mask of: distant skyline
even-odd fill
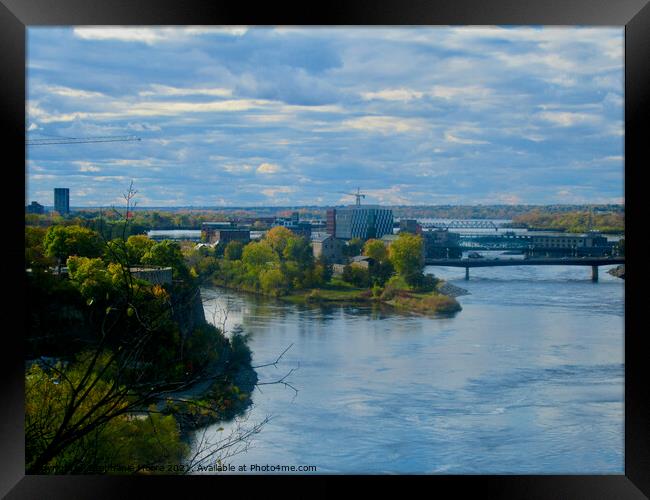
[[[624,203],[623,28],[541,27],[297,28],[210,27],[166,28],[142,27],[29,27],[27,31],[27,130],[30,138],[138,135],[143,141],[27,147],[26,204],[34,200],[52,206],[54,187],[69,187],[72,207],[116,205],[133,178],[139,207],[199,206],[226,207],[337,205],[354,203],[354,198],[341,194],[361,188],[367,204],[413,205],[582,204],[615,204]]]

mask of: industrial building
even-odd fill
[[[414,219],[401,219],[399,222],[399,228],[400,232],[406,232],[414,234],[422,234],[422,226]]]
[[[327,232],[338,238],[348,240],[354,238],[359,238],[365,240],[373,238],[380,238],[385,235],[393,233],[393,215],[392,210],[377,206],[361,205],[352,205],[344,208],[332,209],[327,210]]]
[[[611,254],[614,245],[604,236],[599,233],[594,231],[583,235],[568,234],[554,235],[533,235],[530,240],[530,249],[528,253],[535,254],[543,254],[547,255],[556,254],[582,256],[595,256]]]
[[[246,245],[250,240],[250,229],[239,227],[233,222],[208,222],[201,225],[201,235],[203,240],[208,243],[213,245],[218,243],[222,244],[226,244],[232,241],[239,241]]]
[[[323,233],[314,233],[311,237],[311,242],[313,250],[313,254],[315,258],[320,258],[328,263],[339,263],[344,262],[345,258],[344,253],[345,244],[342,239],[338,239],[329,234]]]
[[[460,246],[460,233],[450,232],[446,229],[436,229],[422,232],[424,243],[424,250],[426,258],[460,258],[462,255],[462,250]]]
[[[290,217],[279,217],[275,219],[274,226],[281,226],[285,227],[290,230],[297,235],[305,238],[310,240],[311,234],[312,226],[310,222],[302,221],[302,223],[299,219],[299,213],[294,211]]]
[[[55,211],[62,215],[66,215],[70,213],[69,196],[69,188],[54,188],[54,207]]]

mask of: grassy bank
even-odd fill
[[[382,288],[371,289],[354,287],[350,284],[335,278],[325,286],[310,289],[296,290],[288,294],[277,296],[279,300],[296,304],[317,304],[322,303],[343,305],[348,304],[371,303],[384,304],[402,310],[426,314],[452,314],[461,310],[461,306],[455,298],[436,291],[421,292],[409,290],[392,290],[390,294],[386,294]],[[252,292],[260,295],[264,295],[258,290]],[[236,288],[240,291],[253,291],[240,288]]]

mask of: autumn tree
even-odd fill
[[[362,254],[374,260],[369,269],[371,279],[375,285],[383,285],[392,275],[394,271],[393,265],[389,259],[388,250],[383,241],[375,239],[370,239],[365,243]]]
[[[379,263],[385,262],[388,258],[388,252],[386,246],[383,241],[375,239],[371,239],[366,241],[363,248],[363,255],[364,255],[373,259]]]
[[[296,236],[292,231],[287,228],[283,226],[276,226],[271,229],[266,233],[264,237],[264,241],[280,256],[281,256],[287,244],[290,239]]]
[[[400,233],[398,237],[389,247],[389,258],[395,270],[408,284],[412,285],[418,282],[423,273],[424,265],[423,241],[421,236],[408,233]]]

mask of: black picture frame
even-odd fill
[[[24,186],[25,178],[19,167],[25,156],[25,27],[41,25],[396,25],[515,25],[513,24],[625,26],[625,177],[627,261],[625,309],[625,473],[621,475],[456,476],[358,477],[366,484],[370,479],[382,489],[389,483],[416,480],[431,494],[452,488],[455,496],[461,496],[469,490],[483,498],[645,498],[650,492],[649,386],[650,370],[643,344],[641,315],[645,296],[641,288],[640,259],[641,246],[642,170],[649,164],[644,123],[650,115],[650,7],[647,0],[471,0],[417,1],[399,0],[305,3],[283,8],[273,3],[254,4],[216,1],[123,0],[0,0],[0,91],[3,138],[5,145],[5,193],[16,192],[18,200],[6,201],[5,228],[10,228],[7,240],[15,243],[3,260],[4,287],[12,290],[5,311],[13,317],[30,297],[13,292],[24,280],[22,266],[23,250],[18,246],[23,237],[24,195],[10,185]],[[24,377],[22,327],[20,321],[16,327],[3,326],[1,375],[2,415],[0,422],[0,494],[10,498],[88,498],[151,497],[172,492],[171,487],[181,487],[186,492],[190,481],[194,496],[196,486],[213,495],[215,486],[222,495],[224,485],[248,488],[251,477],[188,477],[24,476]],[[318,493],[334,492],[340,476],[293,477],[308,494],[318,482]],[[255,476],[256,482],[277,484],[278,476]],[[6,161],[8,151],[15,153],[16,161]]]

